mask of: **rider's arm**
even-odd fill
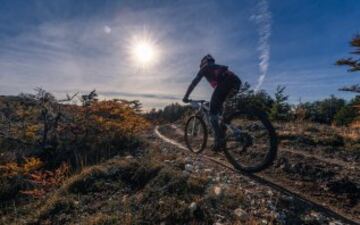
[[[193,90],[200,81],[202,79],[202,75],[201,71],[199,71],[195,78],[193,80],[188,88],[184,97],[184,99],[188,99],[188,98]]]

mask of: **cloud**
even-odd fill
[[[253,53],[255,46],[251,45],[248,37],[251,30],[251,25],[247,19],[249,15],[245,9],[230,5],[224,6],[216,1],[176,1],[163,4],[150,4],[150,8],[142,5],[133,6],[130,1],[111,15],[86,14],[86,18],[77,17],[67,18],[54,18],[29,25],[29,29],[0,41],[0,85],[0,94],[15,94],[22,91],[28,92],[37,87],[42,87],[50,91],[63,90],[100,90],[104,92],[117,92],[116,97],[120,97],[149,98],[148,92],[154,96],[150,99],[163,99],[161,104],[165,105],[172,101],[177,101],[177,96],[181,97],[197,71],[200,59],[204,54],[211,53],[216,57],[219,63],[228,65],[245,80],[251,77],[252,71],[246,70],[249,63],[254,57]],[[129,56],[129,47],[133,36],[148,36],[160,47],[159,63],[149,68],[142,68],[134,64]],[[194,98],[208,98],[212,90],[204,80],[195,91]]]
[[[112,30],[111,27],[110,27],[106,25],[104,27],[104,32],[108,34],[110,34]]]
[[[257,85],[256,84],[255,90],[259,90],[259,89],[263,83],[268,71],[270,56],[270,48],[269,39],[271,35],[271,12],[269,11],[268,0],[260,0],[257,5],[257,13],[251,17],[251,21],[252,20],[257,24],[259,37],[258,44],[259,44],[258,48],[259,54],[259,70],[260,74]]]

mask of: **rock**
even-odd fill
[[[171,160],[164,160],[164,163],[171,163]]]
[[[224,225],[221,223],[217,222],[212,225]]]
[[[268,224],[267,220],[263,219],[262,221],[261,219],[261,224],[267,225]]]
[[[189,164],[186,164],[185,166],[185,170],[189,172],[192,172],[193,170],[193,165]]]
[[[247,212],[240,208],[238,208],[234,210],[234,214],[242,221],[243,221],[243,222],[248,220],[249,218],[249,216]]]
[[[194,202],[192,202],[189,207],[190,213],[192,216],[193,214],[196,210],[197,208],[197,204]]]
[[[130,159],[132,159],[135,158],[131,155],[129,155],[124,158],[128,160]]]
[[[208,168],[204,169],[204,172],[208,173],[212,173],[213,171],[213,169],[211,168]]]
[[[310,213],[310,216],[321,223],[324,223],[326,219],[323,215],[317,212],[313,211]]]
[[[218,196],[222,195],[223,191],[221,187],[217,186],[214,187],[214,192],[216,196]]]

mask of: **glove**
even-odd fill
[[[184,103],[188,103],[189,101],[188,97],[184,97],[183,100]]]

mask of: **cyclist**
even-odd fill
[[[193,90],[202,78],[205,77],[210,84],[214,89],[210,102],[210,121],[212,125],[214,132],[215,140],[213,148],[214,151],[219,151],[223,149],[225,144],[224,137],[224,130],[220,126],[218,120],[219,115],[222,113],[222,108],[223,104],[227,97],[234,93],[238,92],[241,84],[241,80],[231,71],[226,66],[215,64],[215,59],[209,54],[202,58],[200,65],[200,69],[196,76],[191,83],[187,90],[183,100],[184,103],[188,103],[189,99],[188,98]]]

